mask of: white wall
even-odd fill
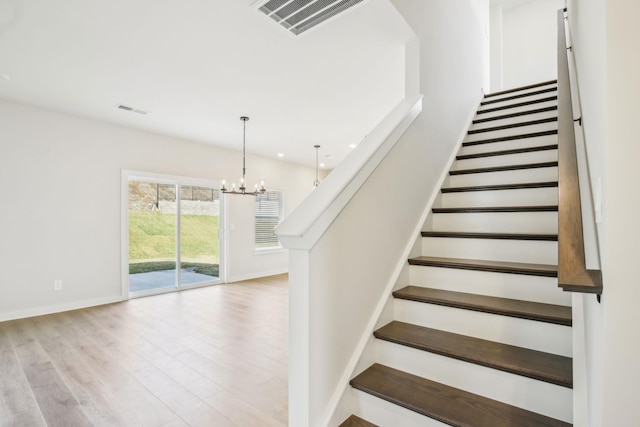
[[[606,75],[607,63],[604,59],[606,55],[606,38],[605,3],[598,0],[568,0],[568,23],[571,34],[573,55],[576,62],[576,71],[580,95],[582,118],[582,124],[585,136],[585,143],[589,166],[589,171],[594,199],[596,198],[597,184],[604,179],[606,124]],[[605,224],[597,224],[599,235],[605,236]],[[599,249],[602,253],[602,241]]]
[[[603,344],[603,426],[626,425],[640,425],[640,416],[638,409],[637,389],[640,382],[640,341],[638,331],[640,323],[640,311],[637,306],[640,299],[638,248],[640,237],[640,227],[638,220],[640,201],[638,186],[640,179],[640,146],[638,142],[637,123],[640,116],[640,80],[640,52],[636,46],[640,36],[640,2],[624,0],[607,0],[605,13],[606,19],[606,89],[605,139],[604,171],[606,179],[604,204],[605,218],[604,258],[603,263],[604,282],[603,309],[604,313]]]
[[[589,426],[640,425],[640,417],[637,410],[637,385],[640,381],[640,365],[636,356],[640,350],[637,327],[640,322],[640,312],[636,307],[640,298],[640,289],[637,285],[640,268],[637,259],[637,243],[640,239],[640,227],[637,220],[637,211],[640,207],[637,185],[640,180],[640,170],[637,164],[640,157],[640,147],[637,143],[636,122],[640,112],[640,85],[637,78],[640,73],[640,57],[635,42],[640,39],[640,3],[623,0],[568,0],[568,8],[578,75],[590,172],[592,183],[602,179],[603,197],[603,221],[598,227],[604,285],[602,304],[598,305],[591,297],[585,311],[587,331],[587,369],[589,385]]]
[[[288,251],[284,249],[255,252],[254,247],[254,238],[255,198],[238,196],[227,196],[226,202],[227,226],[225,231],[228,237],[228,241],[226,257],[227,281],[232,282],[263,276],[282,273],[288,270]],[[309,183],[307,170],[303,170],[303,176],[299,176],[292,183],[298,192],[311,192],[313,180]],[[285,191],[285,210],[290,203],[289,195],[292,191]]]
[[[556,16],[557,10],[564,8],[564,0],[529,0],[525,1],[511,0],[506,0],[492,5],[491,17],[492,47],[491,57],[492,63],[491,68],[496,77],[492,76],[492,92],[533,83],[555,79],[557,74],[556,55],[557,31]]]
[[[576,63],[576,71],[579,89],[586,151],[592,185],[604,179],[606,139],[606,60],[606,36],[605,3],[599,0],[569,0],[567,3],[572,50]],[[594,427],[602,425],[603,348],[604,344],[603,327],[603,304],[598,304],[593,296],[583,296],[585,327],[585,353],[587,396],[587,405],[586,412],[588,425]],[[603,244],[606,236],[606,223],[597,224],[602,267],[605,271],[604,261],[605,249]],[[605,277],[605,304],[608,297],[608,285]]]
[[[439,176],[463,126],[472,103],[476,102],[484,89],[487,69],[485,62],[489,44],[489,33],[484,31],[488,25],[489,13],[488,0],[459,0],[454,3],[441,1],[392,0],[392,2],[408,22],[420,40],[420,91],[424,96],[424,111],[415,124],[429,141],[429,154],[424,160],[432,184]]]
[[[492,6],[490,9],[490,87],[488,92],[494,92],[502,90],[504,88],[503,81],[503,8],[500,6]]]
[[[0,283],[0,320],[114,301],[121,298],[121,224],[121,173],[122,169],[217,180],[222,178],[237,179],[241,171],[241,153],[30,107],[0,101],[0,180],[4,187],[0,211],[0,258],[4,275]],[[287,269],[288,257],[286,252],[253,256],[252,207],[244,206],[249,202],[228,197],[229,221],[236,229],[227,234],[230,251],[228,277],[232,279],[257,276]],[[249,183],[265,176],[268,186],[286,190],[285,206],[288,213],[312,190],[315,170],[279,161],[249,156],[247,162]],[[64,280],[64,291],[54,292],[52,282],[57,279]]]

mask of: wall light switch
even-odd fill
[[[54,289],[55,291],[59,291],[63,290],[63,281],[61,280],[55,280],[54,283]]]

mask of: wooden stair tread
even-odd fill
[[[373,332],[375,337],[383,340],[475,364],[542,381],[568,388],[572,388],[572,358],[543,352],[440,330],[398,321],[393,321]]]
[[[549,277],[557,277],[557,266],[552,265],[523,263],[508,262],[484,260],[479,260],[452,258],[420,256],[408,259],[410,265],[428,266],[435,267],[460,269],[480,271],[526,275]]]
[[[503,427],[570,427],[570,424],[477,395],[379,364],[375,364],[351,380],[350,386],[413,411],[456,427],[475,427],[480,426]]]
[[[350,417],[346,419],[343,423],[341,423],[339,427],[378,427],[378,426],[365,420],[354,415],[351,415]]]
[[[513,123],[485,128],[468,130],[468,134],[475,134],[502,130],[520,127],[531,126],[541,124],[556,122],[558,121],[558,117],[549,117],[547,118],[539,119],[522,122]]]
[[[448,213],[507,213],[530,212],[558,212],[558,206],[543,205],[541,206],[513,206],[481,207],[466,207],[444,208],[432,208],[432,212],[441,214]]]
[[[507,101],[524,98],[531,96],[540,95],[547,93],[553,92],[557,92],[557,87],[552,87],[550,88],[542,89],[530,92],[514,95],[509,96],[497,99],[492,99],[486,100],[481,102],[480,105],[487,105]]]
[[[475,119],[471,122],[474,124],[484,123],[494,121],[524,116],[536,114],[553,111],[557,111],[558,108],[556,104],[555,106],[551,106],[518,112],[484,118],[479,119]]]
[[[462,160],[480,158],[498,156],[527,153],[543,151],[554,150],[558,149],[558,144],[552,144],[550,145],[538,146],[515,149],[487,152],[478,153],[465,155],[460,155],[456,156],[456,160]]]
[[[571,424],[500,402],[376,363],[350,381],[353,387],[398,405],[453,426],[567,426]],[[424,351],[423,357],[430,353],[572,389],[572,358],[398,321],[393,321],[373,332],[376,338],[396,344]],[[472,154],[461,154],[455,157],[460,160],[557,150],[558,146],[552,136],[558,133],[553,122],[557,122],[556,110],[557,86],[551,81],[507,90],[486,95],[473,123],[487,123],[480,128],[467,130],[469,135],[479,135],[463,143],[463,147],[506,141],[541,138],[536,140],[517,142],[521,148],[505,149]],[[497,315],[542,322],[568,327],[572,324],[571,307],[414,286],[407,286],[392,293],[395,298]],[[437,257],[419,256],[408,260],[410,265],[556,278],[559,267],[551,265]],[[547,241],[558,241],[557,234],[545,234],[424,231],[422,237]],[[559,187],[557,181],[480,185],[470,181],[465,186],[442,188],[441,193],[453,193]],[[483,207],[432,208],[432,213],[557,212],[559,206],[492,206]],[[557,160],[519,165],[493,166],[450,171],[449,175],[510,171],[559,166]],[[352,415],[339,426],[375,426],[369,422]],[[554,180],[552,171],[544,171],[538,180]],[[518,179],[501,181],[527,181],[522,172]],[[491,112],[498,112],[492,117],[481,116]],[[549,153],[543,157],[556,157]],[[511,133],[521,134],[502,136]],[[522,117],[535,114],[539,116]]]
[[[554,130],[550,130],[521,134],[504,136],[492,138],[463,142],[462,146],[466,147],[487,144],[508,141],[524,139],[528,139],[546,136],[555,135],[558,133],[557,129],[552,129]]]
[[[498,166],[482,168],[478,168],[457,170],[453,170],[449,171],[449,175],[451,176],[468,174],[483,173],[498,172],[519,170],[528,169],[540,168],[553,167],[558,167],[558,161],[554,161],[552,162],[543,162],[526,164],[516,165]]]
[[[416,286],[408,286],[393,292],[395,298],[464,309],[489,313],[567,326],[572,326],[572,307],[511,299],[482,295],[428,288]]]
[[[543,241],[557,241],[557,234],[543,234],[497,233],[469,232],[430,231],[422,231],[421,233],[422,237],[458,238],[479,239],[511,240]]]
[[[441,188],[441,193],[475,192],[473,191],[493,191],[504,190],[523,189],[546,188],[558,187],[558,181],[550,181],[548,182],[520,183],[518,184],[505,184],[491,185],[477,186],[455,187],[449,187]]]
[[[498,111],[526,106],[557,100],[557,96],[551,96],[549,97],[541,98],[502,106],[483,109],[477,111],[477,114],[481,114]]]
[[[484,98],[488,98],[524,90],[545,86],[552,84],[557,84],[557,80],[551,80],[528,85],[513,88],[496,92],[490,93],[485,95]]]

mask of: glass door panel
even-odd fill
[[[220,251],[219,233],[220,221],[220,197],[218,189],[208,187],[180,185],[180,282],[182,287],[210,282],[219,281]]]
[[[131,293],[137,293],[177,287],[176,260],[176,238],[177,232],[176,213],[177,209],[175,185],[143,181],[129,181],[129,289]]]

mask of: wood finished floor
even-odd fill
[[[287,426],[287,330],[288,280],[286,274],[261,279],[136,299],[121,303],[68,312],[0,323],[0,426],[243,426]]]

